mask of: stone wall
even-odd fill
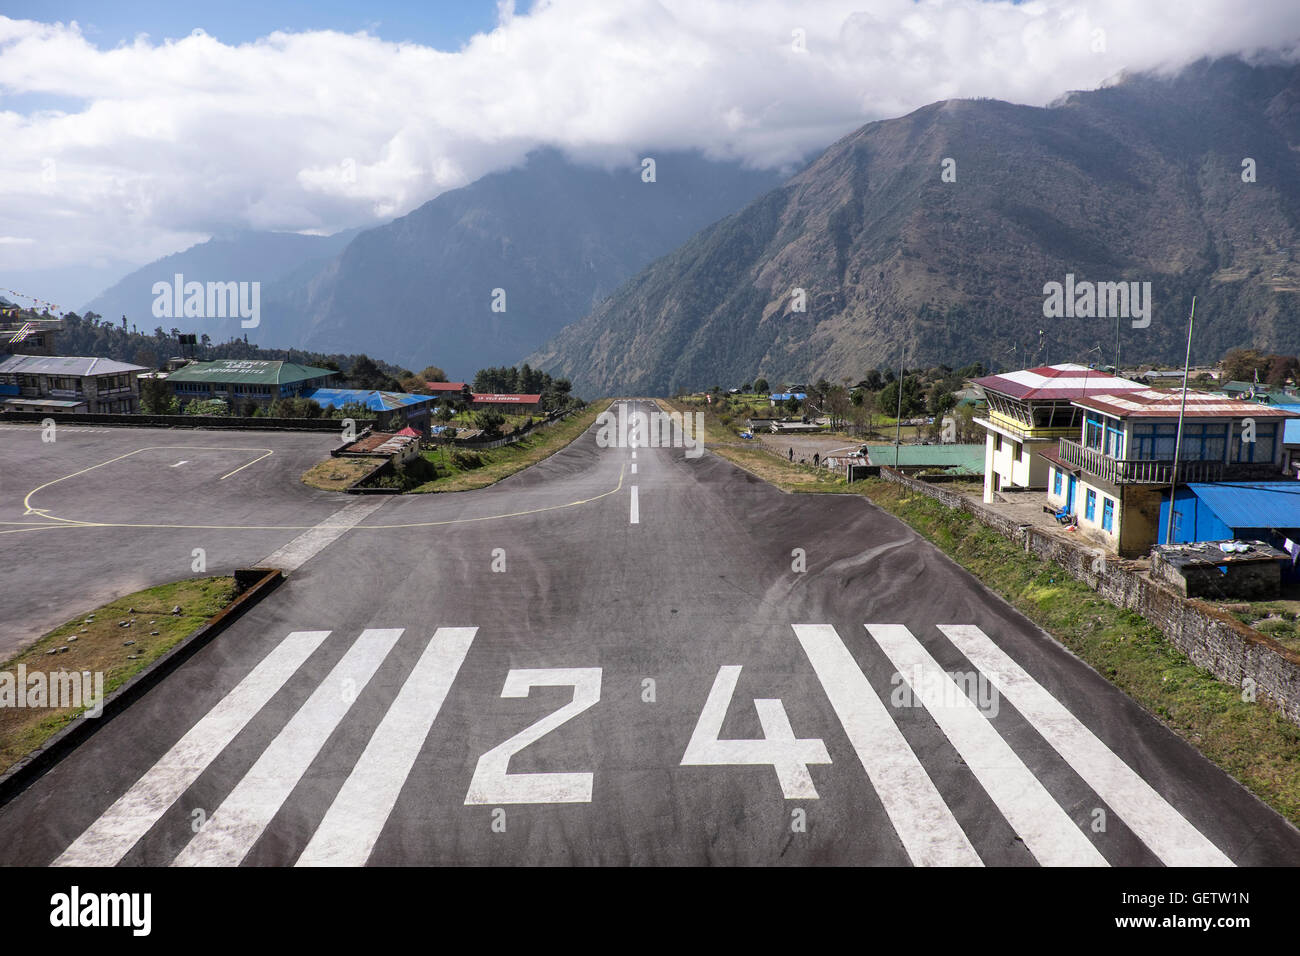
[[[1026,552],[1056,564],[1114,604],[1142,616],[1194,662],[1219,679],[1239,687],[1252,686],[1257,696],[1270,698],[1290,721],[1300,724],[1300,655],[1215,607],[1199,600],[1185,598],[1170,586],[1153,580],[1142,572],[1125,567],[1116,557],[1020,523],[956,492],[905,476],[885,466],[879,476],[954,508],[963,509],[994,530],[1023,546]]]

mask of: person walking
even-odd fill
[[[792,446],[788,452],[789,461],[792,463],[793,461],[793,456],[794,454]]]

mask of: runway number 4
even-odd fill
[[[572,686],[575,692],[570,702],[484,754],[479,759],[464,801],[465,805],[592,802],[593,773],[508,773],[508,762],[512,756],[597,703],[600,695],[601,668],[568,668],[564,669],[513,669],[508,672],[501,696],[511,698],[528,697],[532,686]]]
[[[720,668],[681,762],[683,766],[734,765],[771,765],[776,773],[785,799],[814,799],[818,797],[808,769],[809,764],[828,764],[832,762],[822,738],[796,739],[782,701],[778,699],[753,699],[764,735],[761,739],[721,740],[719,736],[742,669],[740,665],[727,665]]]

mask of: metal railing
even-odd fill
[[[1062,461],[1080,468],[1113,484],[1168,484],[1172,479],[1173,460],[1155,459],[1118,459],[1108,456],[1099,450],[1085,447],[1073,440],[1060,439],[1057,453]],[[1226,465],[1222,461],[1184,460],[1179,463],[1178,475],[1180,482],[1210,482],[1223,480]]]

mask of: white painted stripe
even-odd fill
[[[1122,819],[1143,843],[1168,866],[1233,866],[1232,861],[1183,817],[1146,782],[976,626],[969,625],[940,625],[940,630],[994,684],[1000,695],[1008,701]]]
[[[637,454],[635,450],[631,452],[631,459],[634,460],[637,458]]]
[[[630,524],[639,524],[638,489],[636,485],[631,485]]]
[[[399,629],[366,629],[215,811],[202,828],[172,863],[176,866],[238,866],[284,802],[403,632]]]
[[[939,866],[979,866],[983,865],[957,821],[836,631],[830,625],[794,625],[794,630],[887,814],[912,862],[916,865]]]
[[[635,463],[631,463],[631,474],[637,474],[638,469],[638,465]]]
[[[274,695],[326,638],[330,631],[293,632],[254,667],[252,671],[185,734],[172,748],[53,862],[56,866],[115,866]]]
[[[188,463],[188,460],[181,460],[168,467],[175,468],[181,465]]]
[[[989,721],[905,626],[876,624],[865,627],[910,685],[919,670],[921,686],[912,689],[1020,838],[1041,864],[1055,866],[1107,866],[1104,857],[1013,751]]]
[[[300,866],[361,866],[367,862],[415,761],[468,652],[477,627],[439,628],[431,639],[296,864]]]
[[[383,498],[357,500],[350,503],[319,524],[300,535],[261,561],[257,566],[277,568],[287,573],[300,567],[314,556],[384,504]]]

